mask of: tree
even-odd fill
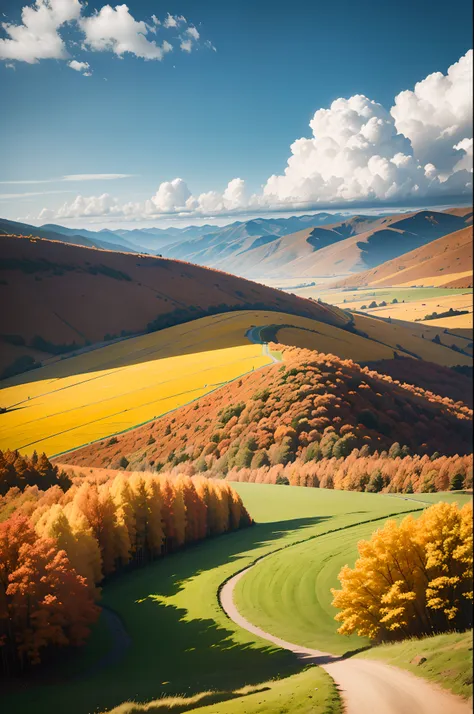
[[[377,468],[371,473],[370,480],[365,490],[370,493],[378,493],[383,490],[384,485],[384,481],[381,470]]]
[[[388,453],[389,457],[393,459],[397,458],[401,456],[401,448],[399,443],[398,442],[394,442],[390,448]]]
[[[89,633],[89,627],[100,614],[85,581],[71,566],[64,550],[58,550],[54,540],[38,536],[24,516],[15,515],[0,525],[0,636],[4,649],[3,663],[11,669],[22,668],[28,663],[35,664],[40,663],[42,651],[52,645],[60,647],[83,644]]]
[[[341,625],[338,632],[342,634],[356,633],[376,641],[432,634],[453,629],[470,627],[472,620],[471,608],[472,598],[472,503],[460,509],[456,504],[440,503],[428,508],[417,521],[409,515],[399,525],[394,521],[388,521],[383,528],[375,531],[370,540],[358,542],[359,556],[353,569],[345,565],[339,574],[341,590],[332,589],[334,607],[340,610],[335,618]]]
[[[449,487],[450,491],[458,491],[463,489],[464,485],[464,474],[458,471],[456,471],[451,477]]]

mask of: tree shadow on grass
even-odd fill
[[[101,655],[91,661],[91,652],[86,653],[87,667],[81,666],[81,654],[77,655],[74,678],[39,685],[31,683],[26,689],[15,691],[3,701],[9,714],[65,712],[69,714],[87,714],[110,709],[130,700],[141,702],[151,701],[163,696],[179,695],[188,697],[205,692],[221,692],[221,699],[232,697],[235,690],[301,671],[302,665],[292,653],[254,639],[252,635],[239,630],[221,611],[217,599],[217,591],[222,580],[250,563],[253,551],[283,537],[289,532],[300,532],[332,517],[322,516],[262,524],[208,540],[139,569],[124,574],[104,587],[103,602],[121,616],[131,641],[119,657],[115,651],[109,666],[100,666]],[[231,567],[219,569],[227,564]]]

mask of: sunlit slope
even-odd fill
[[[262,346],[245,340],[245,333],[252,321],[251,314],[234,314],[197,320],[192,326],[187,324],[132,339],[54,364],[12,380],[0,393],[0,404],[10,410],[0,417],[0,449],[16,448],[28,453],[38,449],[53,455],[130,428],[184,404],[239,376],[271,362],[271,357],[263,353]]]
[[[452,339],[448,336],[444,336],[442,332],[440,337],[442,344],[436,344],[429,339],[421,337],[416,322],[413,329],[404,326],[398,321],[390,323],[373,317],[358,314],[353,317],[356,328],[367,335],[371,339],[380,341],[389,346],[402,355],[404,350],[420,359],[432,362],[440,365],[449,367],[457,365],[463,365],[472,366],[473,361],[471,356],[450,349],[447,345],[456,342],[456,338]]]
[[[472,251],[473,227],[469,226],[448,234],[403,255],[387,261],[381,265],[344,280],[339,284],[347,287],[364,286],[449,286],[455,284],[461,287],[472,287]]]

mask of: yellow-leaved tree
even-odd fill
[[[356,633],[376,641],[399,639],[415,635],[425,635],[452,629],[462,629],[471,626],[472,584],[472,504],[466,504],[461,510],[456,504],[440,503],[429,507],[418,519],[408,516],[399,524],[390,520],[369,539],[358,543],[359,557],[353,568],[345,565],[339,574],[341,590],[332,589],[334,607],[340,610],[334,618],[342,624],[338,631],[342,634]]]

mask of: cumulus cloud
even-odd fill
[[[82,62],[75,60],[73,60],[68,63],[69,67],[74,70],[81,73],[85,76],[91,76],[92,72],[90,66],[88,62]]]
[[[473,70],[465,60],[473,55],[469,53],[449,69],[447,74],[431,75],[411,89],[399,94],[390,112],[378,103],[362,95],[337,99],[326,109],[317,110],[310,122],[311,136],[297,139],[291,146],[284,174],[269,176],[260,193],[248,196],[243,178],[233,178],[223,191],[212,190],[194,196],[182,177],[161,183],[154,196],[141,203],[121,204],[107,195],[86,198],[79,196],[70,204],[64,204],[61,217],[96,215],[118,215],[135,218],[151,218],[174,213],[197,216],[281,209],[299,209],[336,204],[364,202],[385,203],[446,196],[468,195],[472,194],[472,105],[467,88]],[[430,101],[431,111],[427,110],[424,103]],[[433,91],[433,81],[438,89]]]
[[[435,72],[416,84],[413,90],[402,91],[395,98],[395,103],[391,110],[397,131],[405,135],[411,142],[415,155],[422,164],[431,163],[440,171],[441,175],[449,175],[459,160],[459,151],[456,147],[462,140],[472,138],[472,113],[473,51],[469,50],[461,59],[450,67],[445,76],[440,72]]]
[[[120,56],[127,52],[142,58],[160,60],[172,49],[171,44],[165,40],[160,47],[155,41],[149,41],[146,37],[148,30],[147,24],[142,21],[136,21],[130,13],[128,8],[125,4],[113,8],[109,5],[103,6],[100,11],[89,17],[80,18],[79,24],[85,35],[84,45],[95,51],[110,51]]]
[[[186,210],[186,202],[192,196],[186,183],[180,178],[175,178],[174,180],[161,183],[155,195],[151,198],[151,202],[156,208],[159,213],[177,212]]]
[[[82,5],[78,0],[36,0],[35,5],[23,7],[21,15],[22,24],[18,25],[6,22],[1,24],[8,37],[0,39],[0,59],[22,61],[32,64],[44,59],[67,59],[69,55],[64,42],[58,31],[64,24],[78,19],[81,13]]]
[[[181,50],[189,53],[200,37],[198,30],[192,25],[187,26],[187,20],[182,16],[168,14],[162,24],[156,15],[152,15],[150,22],[135,19],[126,4],[112,6],[108,4],[89,15],[85,14],[87,3],[79,0],[35,0],[34,4],[23,7],[21,16],[22,24],[5,22],[1,25],[7,37],[0,39],[0,59],[22,61],[33,64],[43,59],[69,60],[70,56],[64,39],[59,32],[67,23],[74,23],[83,35],[82,48],[92,52],[111,52],[121,57],[126,53],[148,60],[160,60],[173,49],[173,44],[164,37],[160,43],[150,38],[150,34],[155,37],[158,32],[179,28],[183,35],[168,38],[180,43]],[[85,64],[73,59],[68,65],[73,69],[83,72],[86,76],[90,76],[90,67],[79,69],[78,65]],[[76,42],[70,41],[70,46],[76,46]]]

